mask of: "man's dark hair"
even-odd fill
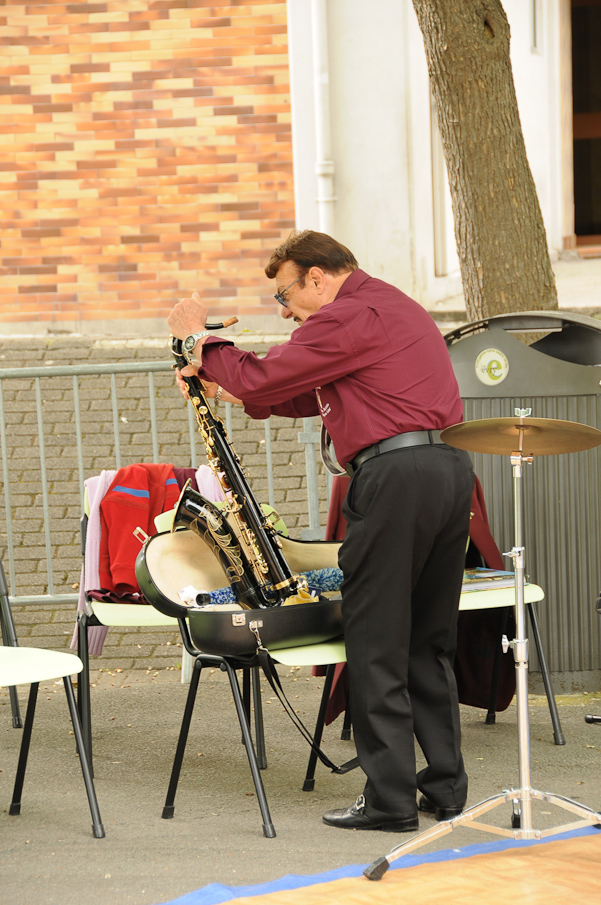
[[[265,270],[267,277],[273,280],[282,264],[288,261],[293,261],[304,275],[310,268],[314,266],[321,268],[325,272],[336,275],[358,269],[357,261],[351,251],[327,234],[310,230],[300,231],[295,231],[290,234],[284,243],[273,252]]]

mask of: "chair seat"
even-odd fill
[[[515,602],[515,587],[468,591],[461,592],[459,611],[478,610],[513,606]],[[535,603],[544,600],[544,590],[536,584],[527,584],[524,588],[524,600],[526,604]]]
[[[272,656],[275,661],[287,666],[301,666],[306,665],[317,666],[345,662],[347,657],[343,638],[332,641],[308,645],[301,647],[272,650]],[[462,593],[459,606],[460,611],[477,610],[513,606],[515,602],[515,593],[514,588],[501,588],[503,589],[472,591]],[[534,584],[527,584],[524,589],[524,595],[526,604],[543,601],[545,596],[542,588]]]
[[[12,686],[16,685],[38,683],[77,674],[83,670],[83,664],[79,657],[74,654],[36,648],[2,646],[0,650],[0,686]]]
[[[149,604],[137,604],[115,603],[96,601],[91,601],[91,606],[94,614],[102,625],[116,627],[163,626],[173,625],[175,628],[178,624],[177,619],[163,614]]]
[[[333,641],[320,643],[294,648],[278,649],[271,652],[273,660],[286,666],[318,666],[346,662],[346,651],[343,638]]]
[[[345,641],[341,638],[331,641],[294,648],[278,649],[271,652],[273,660],[286,666],[298,666],[309,665],[313,666],[328,665],[334,663],[342,663],[346,661]],[[459,609],[463,611],[487,609],[513,606],[515,602],[515,593],[514,588],[504,588],[500,589],[464,592],[461,596]],[[524,595],[526,604],[543,601],[545,596],[542,588],[534,584],[527,584],[524,589]]]

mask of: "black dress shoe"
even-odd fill
[[[323,822],[331,826],[342,828],[362,830],[381,830],[385,832],[410,832],[417,831],[419,827],[418,815],[402,816],[388,814],[371,809],[371,817],[366,812],[367,808],[364,796],[360,795],[354,804],[345,809],[337,809],[327,812],[323,816]]]
[[[435,819],[439,821],[449,820],[459,815],[463,812],[464,806],[440,807],[431,802],[425,795],[421,795],[418,801],[418,810],[434,815]]]

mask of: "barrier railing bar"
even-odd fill
[[[82,513],[84,510],[85,496],[84,483],[85,473],[83,459],[83,435],[81,425],[80,398],[79,393],[79,384],[77,376],[73,375],[73,390],[74,412],[75,424],[76,444],[78,468],[80,499],[80,508]]]
[[[266,419],[264,429],[265,433],[265,450],[267,470],[268,492],[268,501],[270,506],[275,506],[275,496],[273,474],[273,463],[271,437],[271,428],[270,419]]]
[[[16,584],[16,573],[15,568],[12,526],[12,515],[10,491],[10,483],[8,465],[7,444],[2,385],[0,381],[0,436],[2,444],[2,463],[4,490],[4,497],[6,524],[8,554],[9,562],[9,583],[11,588],[15,588]]]
[[[117,469],[121,468],[121,457],[118,412],[117,389],[116,383],[115,373],[111,373],[110,377],[111,393],[113,429],[115,448],[115,460]]]
[[[126,363],[122,362],[90,365],[72,365],[26,368],[0,369],[0,379],[29,379],[38,377],[75,376],[110,374],[121,374],[145,371],[162,372],[172,370],[169,362],[155,361],[137,362]]]
[[[303,419],[303,430],[298,436],[298,441],[305,445],[305,462],[306,466],[309,528],[302,532],[302,536],[307,539],[315,539],[322,536],[319,517],[319,501],[317,473],[314,445],[319,442],[319,434],[315,432],[313,417]]]
[[[67,603],[76,605],[78,601],[78,594],[44,594],[42,595],[23,595],[9,596],[9,602],[11,606],[32,605],[66,604]]]
[[[38,443],[42,492],[42,501],[44,521],[44,534],[46,554],[47,578],[48,589],[50,593],[54,593],[54,584],[51,541],[50,536],[50,520],[48,496],[48,485],[47,480],[42,401],[40,379],[36,377],[34,382],[35,388],[38,437]]]
[[[148,372],[149,403],[150,415],[151,439],[153,451],[153,461],[158,462],[159,460],[159,453],[157,429],[156,407],[155,398],[154,377],[152,372]]]
[[[197,435],[197,423],[192,405],[187,405],[188,419],[189,434],[190,448],[190,459],[191,467],[197,468],[196,433]]]

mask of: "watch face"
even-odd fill
[[[196,338],[194,335],[190,335],[184,340],[183,347],[187,352],[193,351],[196,343]]]

